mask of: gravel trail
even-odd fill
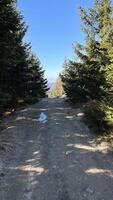
[[[6,128],[2,132],[0,138],[5,145],[5,151],[1,147],[0,154],[0,200],[113,200],[113,155],[108,152],[104,146],[97,146],[95,142],[95,136],[91,134],[87,126],[75,115],[82,109],[80,108],[73,109],[62,99],[45,99],[39,103],[19,111],[12,117],[11,117],[4,122]],[[48,122],[43,124],[38,121],[38,117],[41,112],[44,112],[48,118]]]

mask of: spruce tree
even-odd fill
[[[99,17],[99,26],[100,30],[99,34],[101,46],[102,49],[106,50],[106,53],[104,55],[104,62],[103,69],[105,74],[106,82],[105,89],[104,87],[106,94],[107,102],[109,102],[113,107],[113,7],[110,0],[105,0],[103,1],[102,1],[99,7],[100,16]]]
[[[93,119],[96,118],[96,122],[102,126],[102,122],[108,120],[113,119],[112,113],[113,111],[113,7],[110,0],[95,0],[93,8],[87,10],[80,8],[82,24],[82,30],[85,34],[86,41],[85,45],[78,44],[75,48],[75,52],[77,59],[75,62],[69,61],[66,66],[62,75],[62,79],[64,83],[64,88],[66,91],[67,95],[71,100],[81,96],[81,99],[85,97],[89,99],[95,99],[97,102],[96,106],[93,112]],[[90,112],[91,114],[91,109]]]
[[[23,43],[23,38],[26,32],[26,26],[24,22],[23,21],[23,17],[16,9],[16,1],[12,0],[9,0],[5,1],[0,1],[0,52],[0,87],[1,91],[8,93],[11,97],[11,101],[16,101],[17,98],[25,95],[25,92],[26,88],[25,88],[27,76],[27,60],[28,54],[27,45]]]
[[[32,56],[30,59],[30,53],[31,49],[30,45],[23,42],[23,39],[27,30],[27,27],[20,12],[19,13],[16,7],[16,0],[1,0],[0,3],[0,103],[1,107],[4,105],[14,105],[20,98],[24,101],[26,101],[30,94],[32,96],[43,97],[44,97],[47,89],[47,80],[44,79],[44,72],[40,66],[40,64],[38,60]],[[31,67],[30,65],[31,62]]]
[[[39,60],[36,55],[32,54],[29,58],[28,64],[29,62],[28,66],[30,74],[30,82],[28,82],[28,92],[31,97],[36,97],[37,99],[40,98],[44,98],[46,95],[47,90],[48,92],[47,81],[45,77],[44,79],[44,71],[41,66],[41,64]]]
[[[111,11],[110,1],[104,1],[103,0],[104,4],[100,1],[95,0],[93,8],[89,9],[86,11],[82,8],[80,8],[81,17],[82,23],[82,29],[86,35],[86,43],[84,46],[78,43],[75,47],[75,52],[78,62],[77,61],[73,62],[69,61],[69,69],[66,68],[64,71],[67,75],[69,82],[70,80],[69,76],[71,78],[71,82],[64,83],[64,86],[68,91],[68,87],[73,88],[73,82],[74,82],[76,86],[74,92],[73,90],[71,96],[75,97],[80,95],[79,92],[81,93],[81,97],[85,96],[92,99],[98,99],[102,98],[103,95],[105,95],[105,88],[107,87],[106,82],[107,84],[107,73],[105,73],[105,68],[106,64],[109,65],[111,61],[109,57],[106,55],[108,55],[108,51],[105,45],[102,45],[103,41],[106,42],[103,39],[103,34],[107,31],[107,27],[111,36],[112,34],[112,30],[111,32],[112,26],[112,19],[109,13],[113,13]],[[101,27],[106,27],[106,31]],[[76,77],[73,73],[78,73]],[[107,6],[106,11],[105,10],[105,5]],[[103,15],[108,15],[107,17],[105,16],[103,18]],[[110,66],[111,73],[112,75],[112,70]],[[103,5],[104,9],[101,9]],[[105,26],[103,21],[103,20],[105,21]],[[110,74],[107,69],[108,74],[111,75]],[[108,80],[110,80],[113,78],[110,75],[111,79]],[[111,50],[109,43],[108,45]],[[73,74],[71,77],[70,74]],[[65,75],[63,78],[64,78],[65,81]],[[108,26],[106,25],[108,22]],[[71,68],[71,64],[72,62],[72,66]],[[110,36],[109,39],[110,41]]]

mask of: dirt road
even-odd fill
[[[113,156],[108,153],[104,147],[99,147],[95,145],[95,139],[86,126],[81,120],[76,117],[76,113],[78,113],[80,109],[73,109],[64,102],[64,100],[45,100],[18,112],[11,118],[5,121],[6,128],[2,131],[1,138],[6,145],[5,150],[1,149],[0,154],[0,173],[1,171],[0,180],[0,200],[113,200]],[[48,122],[44,124],[38,123],[38,117],[41,111],[45,112],[48,117]]]

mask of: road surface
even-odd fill
[[[104,146],[97,146],[95,142],[95,136],[91,134],[87,127],[76,115],[82,109],[80,108],[73,109],[62,99],[46,99],[41,102],[17,112],[15,115],[4,122],[6,128],[2,131],[0,139],[5,146],[5,149],[1,148],[0,153],[0,200],[113,200],[113,156],[108,152]],[[38,117],[41,112],[44,112],[48,118],[48,122],[43,124],[38,121]]]

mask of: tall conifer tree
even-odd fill
[[[1,0],[0,3],[0,105],[15,104],[20,98],[25,99],[30,93],[29,84],[33,80],[37,79],[36,82],[34,81],[36,85],[33,87],[38,89],[36,90],[39,95],[40,96],[44,96],[46,92],[46,85],[47,81],[45,80],[44,79],[44,71],[40,68],[38,64],[40,64],[35,60],[35,65],[34,67],[33,58],[32,61],[32,69],[35,67],[35,74],[34,71],[29,68],[30,53],[30,49],[31,49],[30,45],[23,42],[23,39],[27,30],[27,27],[20,12],[17,10],[16,5],[16,0]],[[40,86],[39,83],[37,88],[37,86],[37,82],[40,82]],[[31,96],[35,94],[32,91]]]
[[[99,0],[95,0],[94,3],[94,7],[90,9],[87,10],[87,11],[82,8],[80,8],[81,17],[82,23],[82,29],[83,31],[86,35],[86,42],[85,46],[78,44],[75,47],[75,52],[76,56],[79,61],[80,62],[74,61],[75,62],[69,61],[69,62],[64,71],[64,75],[62,77],[64,82],[64,86],[68,92],[67,94],[71,93],[72,99],[74,96],[76,100],[77,95],[81,95],[83,97],[85,96],[94,99],[102,98],[103,95],[105,95],[105,88],[107,88],[108,81],[109,82],[109,87],[111,87],[110,82],[112,86],[112,68],[111,64],[113,52],[112,54],[112,42],[110,42],[110,38],[112,38],[113,25],[112,12],[112,8],[111,4],[109,0],[105,0],[101,1]],[[71,92],[71,87],[73,91],[73,82],[76,86],[73,92]],[[67,80],[65,74],[67,74]],[[70,82],[70,78],[71,76],[71,80]],[[68,90],[69,87],[69,92]]]

